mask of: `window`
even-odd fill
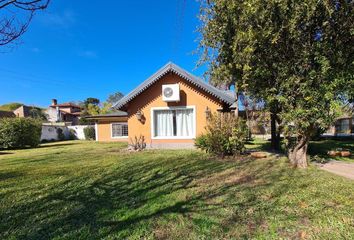
[[[349,119],[341,119],[336,122],[336,132],[339,133],[350,133]]]
[[[177,108],[175,109],[171,108],[169,109],[153,109],[153,115],[152,113],[153,118],[152,122],[153,126],[153,137],[158,138],[193,138],[195,135],[195,115],[194,108]]]
[[[124,123],[113,123],[111,124],[112,138],[128,137],[128,125]]]

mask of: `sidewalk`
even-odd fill
[[[319,168],[338,175],[354,180],[354,163],[348,163],[334,160],[324,164],[318,164]]]

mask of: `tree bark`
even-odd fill
[[[276,124],[277,120],[277,115],[275,113],[271,113],[271,148],[276,151],[279,151],[280,149],[280,132],[278,131],[277,130]]]
[[[294,145],[290,148],[289,147],[288,157],[291,163],[294,167],[301,168],[306,168],[308,167],[307,156],[307,152],[309,141],[309,137],[305,136],[301,136]]]

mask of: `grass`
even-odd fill
[[[130,153],[124,151],[125,145],[120,143],[102,143],[73,141],[67,142],[44,144],[42,148],[0,152],[0,239],[175,239],[312,239],[354,239],[354,185],[351,181],[311,167],[306,170],[297,170],[290,167],[285,158],[275,155],[266,159],[237,161],[232,159],[222,160],[212,158],[200,152],[192,150],[177,151],[167,150]]]

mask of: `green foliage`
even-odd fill
[[[215,154],[220,156],[231,155],[239,154],[243,152],[245,148],[245,143],[247,136],[247,129],[246,125],[243,121],[236,118],[232,114],[228,114],[213,114],[208,121],[205,134],[203,134],[196,139],[195,144],[197,147],[209,153]]]
[[[73,140],[77,139],[76,135],[76,131],[73,129],[69,129],[69,133],[68,140]]]
[[[16,103],[10,103],[4,104],[0,106],[0,110],[7,111],[13,111],[17,109],[18,108],[23,105],[22,103],[18,103],[14,102]]]
[[[82,131],[84,131],[85,139],[88,140],[95,140],[96,136],[95,135],[95,128],[93,127],[87,127]]]
[[[79,125],[87,125],[91,122],[89,120],[84,117],[85,116],[87,116],[87,114],[82,114],[82,116],[79,120]]]
[[[104,102],[103,105],[100,110],[100,114],[106,114],[112,112],[111,108],[112,106],[112,104],[108,102]]]
[[[30,110],[30,115],[32,118],[39,119],[45,121],[47,120],[47,115],[44,111],[43,109],[36,107],[32,107]]]
[[[100,107],[98,105],[92,104],[91,103],[87,105],[87,113],[90,115],[96,115],[100,114]]]
[[[56,129],[57,135],[57,137],[59,141],[61,141],[65,140],[65,136],[63,132],[63,129],[62,128],[58,128]]]
[[[36,147],[40,142],[41,132],[42,128],[41,121],[36,119],[28,118],[4,118],[0,120],[0,148],[15,148]]]
[[[100,100],[96,98],[90,97],[88,98],[84,101],[84,105],[87,106],[90,104],[97,105],[100,103]]]
[[[203,53],[202,61],[210,63],[212,80],[228,84],[231,78],[233,84],[237,80],[240,86],[254,97],[263,99],[269,110],[278,109],[284,135],[288,137],[297,136],[295,145],[307,146],[310,137],[317,127],[325,128],[330,125],[338,114],[336,109],[343,95],[350,95],[353,90],[348,87],[353,85],[354,67],[354,43],[353,39],[354,29],[354,18],[353,3],[346,1],[317,1],[309,0],[299,1],[295,0],[285,1],[272,0],[268,1],[259,0],[235,1],[221,0],[204,1],[201,17],[203,24],[200,30],[203,37],[201,44]]]

